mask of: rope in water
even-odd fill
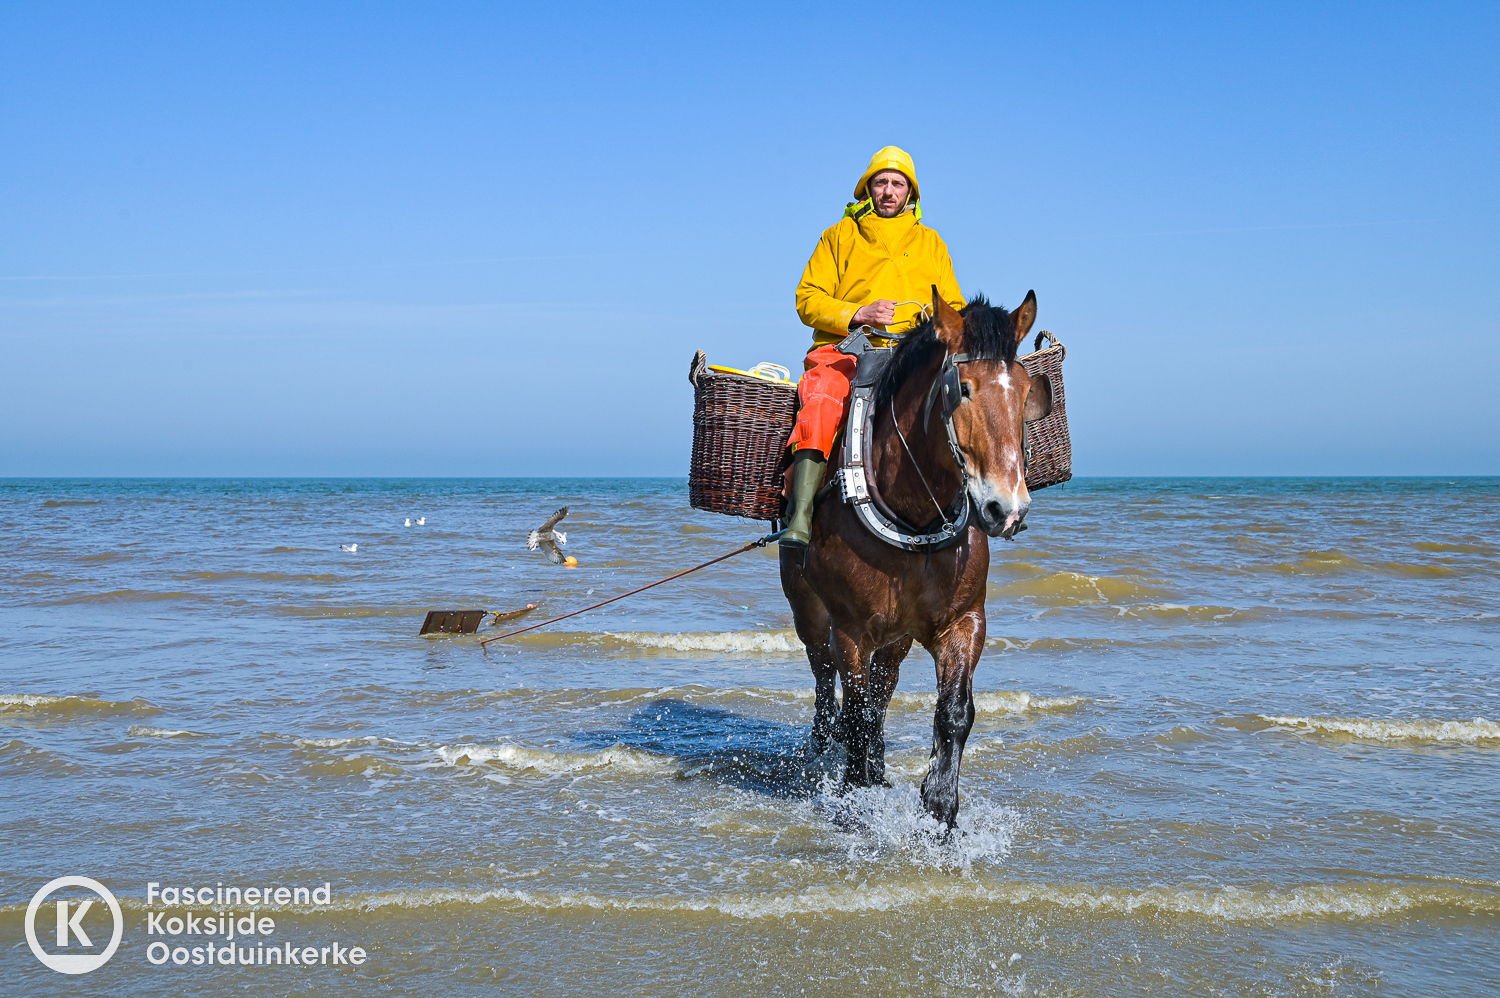
[[[585,613],[708,567],[756,548],[764,547],[779,538],[781,531],[757,539],[736,550],[675,574],[585,608],[532,625],[480,640],[481,649],[491,642],[508,638],[543,627]]]

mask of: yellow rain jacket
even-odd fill
[[[862,306],[884,298],[900,303],[896,309],[894,321],[886,328],[894,334],[911,329],[921,318],[921,305],[931,305],[934,284],[943,298],[957,309],[964,304],[945,243],[936,232],[920,223],[921,211],[914,205],[893,218],[882,218],[866,200],[850,206],[842,220],[824,231],[804,271],[796,293],[796,308],[803,323],[814,328],[814,345],[836,343],[847,335],[854,313]]]

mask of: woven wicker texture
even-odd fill
[[[1052,410],[1045,418],[1027,424],[1032,451],[1026,475],[1026,487],[1032,491],[1063,483],[1071,479],[1071,442],[1068,428],[1062,366],[1067,349],[1046,332],[1037,334],[1037,346],[1045,335],[1054,345],[1019,358],[1031,377],[1045,376],[1050,380],[1053,398]]]
[[[797,398],[795,386],[707,371],[701,350],[695,358],[688,378],[695,385],[694,432],[689,481],[690,504],[698,509],[759,520],[778,520],[783,514],[782,476],[788,440],[795,421]]]

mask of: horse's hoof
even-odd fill
[[[950,830],[956,826],[956,815],[958,808],[958,802],[956,794],[949,798],[947,794],[934,794],[929,796],[925,787],[922,796],[923,807],[927,814],[933,817],[943,829]]]

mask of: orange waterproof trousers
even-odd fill
[[[845,420],[857,358],[839,351],[835,345],[826,344],[810,350],[805,359],[805,372],[798,385],[800,407],[789,443],[794,451],[806,448],[817,450],[826,457],[830,455],[834,440]]]

